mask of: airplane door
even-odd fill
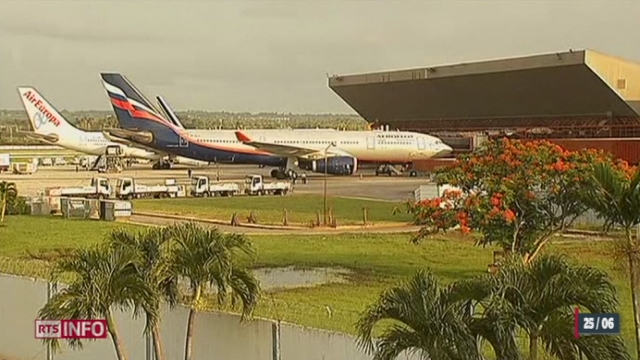
[[[181,136],[180,135],[179,142],[179,147],[188,147],[189,145],[189,144],[188,140]]]
[[[423,137],[419,137],[418,136],[417,141],[418,150],[425,150],[425,141]]]
[[[370,150],[374,150],[375,148],[375,144],[376,138],[373,136],[368,136],[367,139],[367,149]]]

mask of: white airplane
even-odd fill
[[[108,147],[119,147],[123,156],[128,157],[158,161],[167,155],[156,151],[150,151],[145,149],[111,141],[101,132],[92,132],[79,129],[70,123],[33,87],[19,87],[18,91],[22,102],[34,131],[22,131],[21,133],[30,138],[61,147],[87,154],[100,156],[105,154]],[[181,163],[190,163],[188,159],[179,159]]]
[[[450,153],[452,149],[438,138],[425,134],[401,131],[340,131],[332,129],[252,130],[196,130],[186,129],[170,115],[162,116],[162,112],[168,113],[168,107],[164,101],[160,100],[161,111],[157,110],[151,102],[123,75],[115,73],[101,73],[103,84],[122,129],[112,129],[108,132],[115,137],[128,140],[160,151],[203,161],[236,164],[254,164],[279,167],[270,173],[274,178],[284,174],[293,178],[297,177],[296,168],[318,172],[325,172],[325,151],[327,159],[327,173],[334,175],[351,175],[356,173],[359,162],[367,162],[393,164],[405,164],[421,159],[425,159]]]

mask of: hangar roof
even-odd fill
[[[388,124],[397,128],[452,129],[494,127],[549,126],[548,120],[562,118],[561,125],[574,125],[584,118],[640,118],[640,64],[589,50],[571,51],[516,58],[353,75],[340,75],[329,78],[329,87],[335,92],[367,121]]]

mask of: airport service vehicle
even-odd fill
[[[185,191],[184,186],[177,184],[176,179],[165,179],[164,184],[151,185],[141,184],[132,178],[121,178],[117,180],[116,189],[116,197],[120,199],[147,198],[157,198],[180,197],[185,197]]]
[[[11,169],[14,174],[31,174],[36,172],[38,168],[38,160],[34,157],[31,162],[16,162],[11,164]]]
[[[40,158],[40,165],[43,166],[53,166],[53,162],[51,158],[47,157],[43,158]]]
[[[10,154],[0,154],[0,172],[7,171],[10,169],[11,161],[11,159]]]
[[[262,175],[247,175],[245,181],[245,187],[244,192],[248,195],[285,195],[291,191],[291,182],[273,182],[265,183],[263,179]]]
[[[211,182],[209,177],[203,176],[195,176],[192,181],[192,186],[191,195],[195,197],[224,196],[232,196],[236,195],[240,193],[240,187],[235,183],[231,183]]]
[[[112,189],[108,179],[100,177],[93,177],[89,186],[67,187],[54,187],[45,189],[45,195],[53,197],[70,197],[93,198],[101,199],[111,197]]]

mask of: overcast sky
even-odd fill
[[[585,48],[640,61],[640,1],[514,1],[320,1],[90,1],[0,0],[0,108],[21,109],[16,89],[18,85],[34,85],[59,109],[111,109],[99,79],[99,71],[118,71],[123,73],[149,97],[161,94],[178,110],[194,109],[238,111],[336,112],[352,114],[351,108],[328,88],[326,74],[345,74],[416,67]]]

